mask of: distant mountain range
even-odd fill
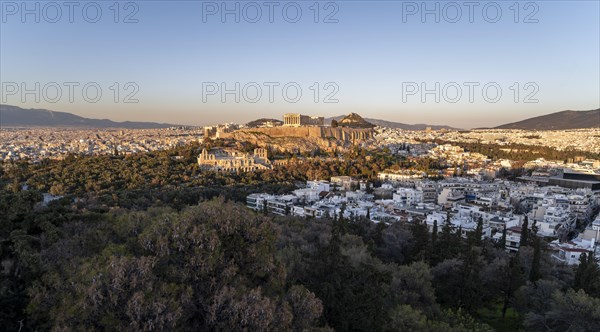
[[[413,124],[415,125],[394,122],[385,120],[368,118],[364,118],[364,120],[372,124],[382,127],[394,128],[406,130],[424,130],[428,127],[434,130],[445,129],[457,129],[452,127],[444,125]],[[339,116],[331,117],[325,119],[325,124],[329,125],[333,119],[339,122],[347,116],[345,115],[341,115]]]
[[[15,106],[0,104],[0,127],[62,127],[85,128],[124,128],[135,129],[166,128],[180,125],[150,122],[117,122],[106,119],[92,119],[65,112],[59,112],[43,109],[25,109]],[[553,113],[495,127],[491,129],[553,130],[592,128],[600,128],[600,109],[586,111],[564,111]],[[395,128],[407,130],[424,130],[428,127],[434,130],[445,129],[457,129],[452,127],[444,125],[414,124],[406,124],[378,119],[364,118],[366,122],[382,127]],[[276,123],[283,123],[279,120],[262,118],[249,123],[254,126],[258,126],[268,121]],[[347,116],[341,115],[335,117],[325,118],[325,124],[330,125],[332,120],[341,121]]]
[[[86,118],[65,112],[57,112],[44,109],[24,109],[16,106],[6,105],[0,105],[0,127],[61,127],[84,128],[117,128],[140,129],[166,128],[176,126],[171,124],[148,122],[132,122],[128,121],[122,122],[116,122],[106,119],[92,119]]]
[[[557,112],[541,116],[535,117],[512,123],[510,123],[495,127],[492,129],[512,129],[535,130],[560,130],[571,129],[594,128],[600,128],[600,109],[585,111],[572,111],[570,110]]]

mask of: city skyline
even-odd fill
[[[90,118],[107,118],[117,121],[147,121],[194,125],[250,121],[260,117],[279,118],[281,114],[292,112],[329,117],[356,112],[366,117],[406,123],[444,124],[459,128],[489,127],[564,110],[592,110],[600,106],[599,28],[598,3],[589,1],[569,2],[558,1],[525,3],[477,2],[471,7],[462,2],[454,7],[442,2],[427,2],[423,9],[420,2],[319,2],[318,10],[312,2],[274,2],[272,15],[266,2],[257,2],[262,15],[256,17],[257,9],[241,2],[178,1],[175,5],[161,1],[121,3],[118,8],[106,3],[97,4],[101,12],[90,2],[78,2],[71,15],[64,3],[60,3],[62,16],[55,15],[58,9],[39,2],[30,2],[28,7],[10,7],[11,2],[3,2],[0,59],[3,103],[26,108],[43,108],[71,113]],[[93,85],[86,99],[81,89],[87,84]],[[237,88],[237,92],[223,95],[221,90]],[[94,97],[98,86],[103,93],[97,102]],[[68,97],[69,87],[74,88],[73,103]],[[261,98],[254,103],[257,87],[261,90]],[[269,99],[269,88],[274,88],[273,103]],[[291,88],[285,96],[281,90],[286,84]],[[302,97],[295,101],[298,86],[302,92]],[[62,89],[60,99],[56,93],[56,84]],[[302,15],[293,14],[298,7]]]

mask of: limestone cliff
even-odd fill
[[[342,151],[356,144],[364,144],[372,140],[374,131],[371,129],[316,127],[285,127],[263,128],[243,129],[226,134],[223,138],[232,138],[241,141],[247,141],[262,147],[268,147],[276,150],[283,151],[297,152],[310,151],[317,149],[328,151]]]

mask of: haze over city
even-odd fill
[[[59,2],[61,17],[55,14],[58,9],[39,2],[22,3],[3,1],[0,58],[3,103],[26,108],[46,108],[92,118],[107,118],[117,121],[150,121],[191,125],[203,125],[233,121],[241,123],[263,117],[280,119],[283,113],[296,112],[327,117],[356,112],[366,117],[409,123],[445,124],[458,128],[493,126],[563,110],[592,110],[600,105],[599,3],[595,1],[544,1],[528,6],[524,3],[500,2],[493,6],[483,2],[471,7],[463,3],[448,7],[446,3],[432,2],[421,8],[421,2],[370,1],[320,2],[316,8],[312,2],[298,2],[293,6],[279,3],[271,8],[262,1],[252,8],[241,2],[215,2],[187,1],[142,1],[129,6],[125,2],[116,7],[100,2],[101,14],[96,14],[97,7],[79,3],[69,16],[69,6]],[[85,101],[81,88],[91,81],[101,88],[102,96],[95,102]],[[55,98],[55,86],[50,86],[38,100],[24,91],[40,83],[40,91],[51,81],[62,87],[62,96]],[[73,103],[67,95],[69,82],[75,82]],[[282,95],[282,88],[289,83],[294,83],[286,99]],[[222,95],[224,89],[234,90],[237,82],[239,92]],[[492,85],[486,96],[481,90],[487,83]],[[269,86],[274,89],[273,102],[269,102]],[[298,87],[302,90],[301,98],[294,98]],[[257,86],[261,89],[261,98],[255,98]],[[471,103],[469,95],[470,88],[474,89]],[[425,89],[437,91],[423,95]]]

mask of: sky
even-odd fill
[[[90,118],[107,118],[117,121],[149,121],[191,125],[203,125],[227,122],[242,123],[262,117],[281,119],[284,113],[291,112],[328,117],[355,112],[365,117],[408,123],[445,124],[460,128],[493,126],[563,110],[587,110],[600,108],[600,1],[473,1],[469,2],[409,1],[121,1],[71,2],[10,1],[0,0],[0,74],[2,103],[28,108],[42,108],[73,113]]]

